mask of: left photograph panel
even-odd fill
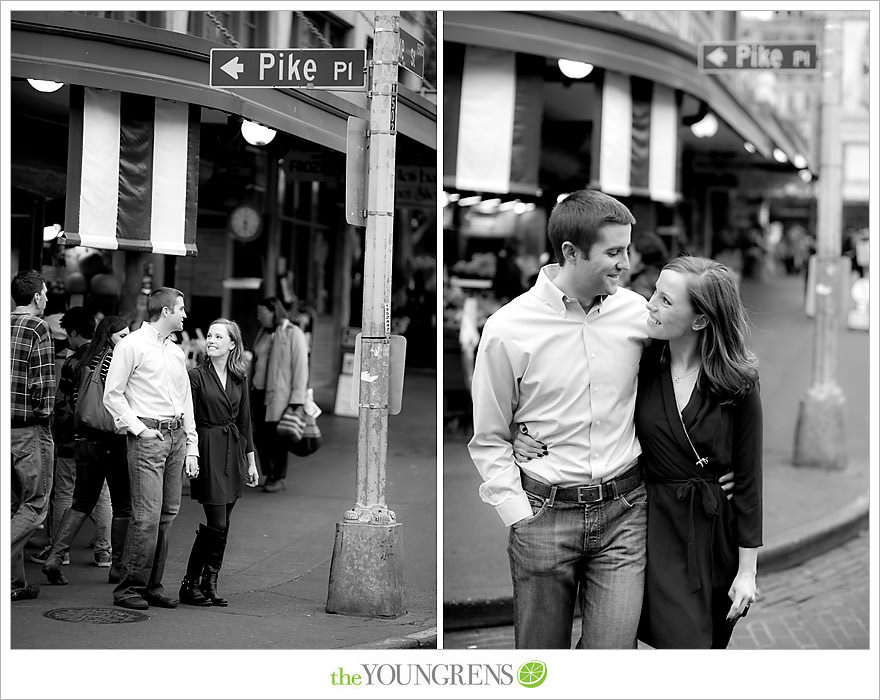
[[[437,647],[437,372],[436,362],[437,172],[437,12],[420,11],[32,11],[8,11],[10,74],[2,93],[9,122],[9,218],[0,253],[11,283],[9,438],[11,519],[11,649],[432,649]]]

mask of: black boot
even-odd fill
[[[66,585],[68,581],[61,571],[63,556],[69,549],[71,544],[87,516],[88,515],[71,507],[65,512],[46,562],[41,569],[51,584],[58,585]]]
[[[204,554],[204,563],[200,583],[201,592],[216,606],[228,606],[228,601],[218,595],[217,588],[218,575],[221,568],[226,544],[226,532],[221,530],[205,526],[204,530],[208,538]]]
[[[207,606],[213,603],[203,594],[199,587],[199,578],[204,565],[204,556],[206,541],[205,525],[200,525],[190,553],[186,571],[179,590],[179,600],[182,604],[198,606]]]
[[[108,583],[117,584],[122,580],[124,573],[123,559],[124,549],[130,517],[113,517],[111,523],[111,566],[108,575]]]

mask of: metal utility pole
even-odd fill
[[[845,310],[840,279],[846,268],[841,254],[842,200],[842,153],[839,116],[842,93],[842,28],[840,14],[832,11],[826,15],[822,69],[821,150],[819,180],[817,248],[815,264],[815,294],[816,302],[813,383],[800,403],[796,427],[794,465],[841,469],[846,466],[845,422],[844,418],[845,398],[835,378],[838,355],[838,337],[841,317]]]
[[[327,612],[366,616],[397,617],[406,613],[404,598],[403,554],[400,525],[385,503],[386,467],[391,365],[391,294],[398,72],[400,42],[399,13],[377,11],[374,20],[374,42],[371,79],[368,93],[370,106],[363,313],[359,375],[360,385],[356,502],[337,525],[330,574]]]

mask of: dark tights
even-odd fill
[[[205,513],[206,523],[209,527],[226,532],[228,529],[231,513],[234,507],[235,503],[229,503],[220,505],[208,504],[202,504]]]

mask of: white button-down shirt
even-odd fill
[[[479,490],[482,500],[494,506],[507,526],[533,514],[520,482],[520,468],[549,485],[568,486],[605,482],[620,475],[642,453],[635,433],[634,418],[638,371],[642,351],[647,343],[645,298],[622,287],[586,312],[576,299],[567,297],[553,282],[560,269],[557,264],[543,267],[534,287],[497,311],[486,321],[478,350],[472,384],[474,435],[469,444],[470,454],[484,481]],[[530,435],[548,444],[549,455],[520,465],[513,459],[512,432],[518,424],[525,424]]]
[[[114,420],[117,427],[138,435],[147,427],[137,416],[166,420],[182,415],[187,445],[187,455],[198,455],[198,441],[195,426],[191,389],[183,350],[168,337],[161,339],[156,329],[147,321],[140,328],[120,340],[115,346],[105,385],[104,404]]]

